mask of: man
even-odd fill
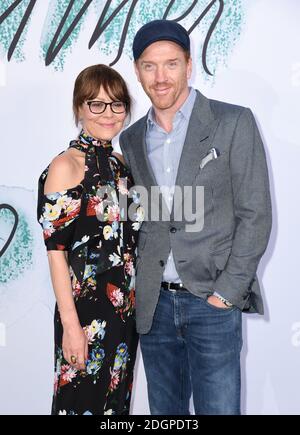
[[[147,380],[151,414],[180,415],[189,414],[189,400],[192,393],[196,414],[240,414],[240,353],[242,344],[241,311],[263,313],[263,305],[256,273],[259,261],[266,248],[271,228],[271,207],[268,176],[264,148],[252,112],[246,108],[208,99],[188,85],[192,70],[189,35],[179,23],[163,20],[156,20],[143,26],[136,34],[133,45],[136,75],[152,104],[151,111],[122,134],[120,144],[126,161],[131,170],[137,186],[144,186],[150,194],[151,188],[159,186],[164,194],[160,210],[165,206],[170,210],[170,220],[146,218],[140,231],[136,286],[137,308],[137,325]],[[193,206],[203,204],[198,212],[205,220],[195,232],[186,213],[179,219],[178,204],[185,209],[190,195]],[[182,203],[178,202],[177,191],[182,192]],[[201,191],[204,201],[197,201],[197,195],[201,198]]]

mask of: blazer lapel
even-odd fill
[[[184,186],[192,186],[192,185],[198,171],[200,162],[207,153],[211,147],[213,137],[220,120],[214,118],[213,114],[210,108],[209,100],[198,91],[194,107],[190,119],[186,137],[181,156],[175,185],[181,187],[182,199],[184,196]],[[174,215],[174,206],[175,202],[173,200],[173,206],[171,214],[172,218]]]
[[[151,165],[148,157],[146,141],[147,116],[147,114],[142,121],[139,129],[135,133],[136,141],[140,144],[142,138],[142,145],[139,150],[135,155],[136,160],[138,169],[144,181],[146,187],[148,188],[154,185],[157,186],[157,182]]]
[[[214,118],[210,108],[209,100],[196,90],[197,94],[196,99],[189,123],[180,161],[175,185],[182,189],[182,194],[184,194],[184,186],[191,186],[196,175],[199,170],[199,165],[201,160],[206,154],[211,147],[212,139],[217,126],[220,120]],[[150,196],[151,186],[158,186],[153,170],[148,157],[146,142],[147,114],[142,121],[139,128],[135,132],[135,142],[140,143],[142,138],[142,146],[135,154],[136,161],[138,169],[144,181],[144,185],[148,190]],[[174,200],[171,212],[171,219],[174,215]],[[165,203],[165,211],[167,207]]]
[[[152,207],[157,208],[158,206],[160,213],[162,208],[160,202],[157,202],[157,200],[152,199],[151,190],[152,186],[156,186],[159,190],[157,181],[150,162],[148,157],[146,141],[147,115],[146,116],[140,130],[136,132],[137,143],[139,143],[142,137],[142,144],[141,151],[136,154],[136,160],[138,167],[138,169],[144,181],[144,184],[147,189],[148,193],[148,207],[151,217],[153,212]],[[163,205],[164,215],[168,209],[167,205],[162,194],[161,199]],[[154,216],[156,213],[154,210]],[[160,217],[162,215],[159,213]]]

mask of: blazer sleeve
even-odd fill
[[[255,279],[258,265],[261,258],[266,249],[271,231],[272,219],[271,203],[268,172],[264,147],[253,115],[250,109],[246,108],[241,111],[234,133],[230,153],[230,163],[235,219],[235,229],[231,253],[224,269],[216,280],[213,290],[220,294],[234,305],[243,310],[251,293],[251,287]]]

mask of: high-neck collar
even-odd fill
[[[85,159],[86,171],[85,176],[85,180],[91,177],[94,184],[96,174],[101,184],[106,184],[113,181],[113,175],[109,163],[109,159],[113,151],[112,145],[110,141],[101,141],[94,138],[88,135],[82,130],[79,135],[77,139],[70,142],[69,148],[74,148],[80,150],[86,154]]]
[[[108,148],[112,146],[111,141],[100,140],[88,135],[83,131],[85,130],[81,130],[80,135],[79,133],[78,139],[80,142],[82,144],[90,146],[101,146],[105,148]]]
[[[110,155],[113,151],[113,149],[111,141],[103,141],[90,136],[83,131],[82,129],[77,139],[70,142],[70,147],[75,148],[83,152],[95,153],[96,151],[101,149],[105,150],[106,154]]]

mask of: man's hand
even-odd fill
[[[212,295],[207,298],[207,302],[212,305],[217,307],[220,308],[228,309],[230,307],[228,307],[216,296]]]

